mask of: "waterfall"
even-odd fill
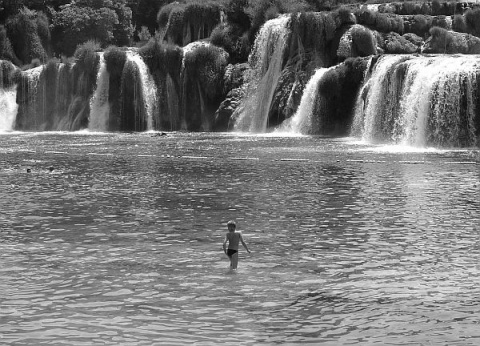
[[[109,97],[109,80],[110,76],[106,64],[103,53],[100,53],[100,65],[97,77],[96,89],[93,96],[90,101],[90,110],[89,123],[88,127],[90,131],[107,131],[110,112]]]
[[[423,147],[429,145],[463,147],[477,145],[477,130],[475,125],[478,88],[477,80],[480,76],[480,58],[474,55],[456,56],[421,56],[394,55],[390,56],[382,56],[375,65],[371,77],[366,80],[356,104],[363,104],[363,107],[357,107],[351,135],[360,135],[365,141],[392,141],[399,144]]]
[[[290,118],[285,120],[275,132],[282,132],[302,134],[308,134],[312,133],[313,119],[312,120],[315,101],[317,96],[318,84],[320,80],[329,69],[327,68],[319,68],[310,79],[303,92],[299,107],[295,114]]]
[[[210,46],[210,43],[205,41],[195,41],[183,47],[183,56],[181,68],[181,79],[182,83],[181,98],[181,113],[180,128],[183,130],[188,130],[189,126],[189,122],[191,122],[196,115],[201,117],[204,112],[204,106],[203,94],[200,87],[198,79],[194,80],[188,75],[193,73],[187,67],[186,61],[198,48]],[[193,114],[187,114],[192,105],[195,107]],[[203,118],[200,122],[204,125]],[[189,83],[194,83],[197,85],[192,85]],[[202,128],[203,131],[207,130]]]
[[[155,109],[157,102],[157,89],[155,83],[151,74],[147,66],[140,55],[134,51],[127,51],[127,64],[133,64],[138,68],[141,86],[141,91],[143,99],[146,115],[147,126],[146,127],[147,131],[149,130],[153,130],[153,113]]]
[[[290,20],[289,16],[284,15],[266,22],[261,29],[256,39],[251,53],[249,57],[250,72],[246,77],[246,94],[239,107],[235,112],[233,116],[235,120],[234,130],[253,132],[265,132],[267,127],[269,113],[271,104],[282,69],[283,57],[287,39],[289,33],[288,24]]]
[[[20,128],[23,130],[43,130],[42,128],[44,123],[43,100],[43,88],[39,88],[41,74],[44,70],[45,66],[40,66],[22,72],[22,81],[20,87],[22,92],[22,96],[21,104],[18,106],[23,108],[22,119],[19,119],[18,114],[16,120],[17,126],[20,120]],[[39,89],[41,91],[39,96]]]
[[[16,102],[16,98],[17,94],[16,85],[8,88],[0,88],[0,132],[10,131],[13,130],[15,122],[18,109],[18,106]]]

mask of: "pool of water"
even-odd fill
[[[370,345],[479,345],[480,339],[480,155],[478,150],[416,150],[356,143],[347,138],[251,136],[228,134],[168,133],[165,137],[153,134],[13,133],[0,136],[0,345],[271,345],[275,344]],[[235,220],[253,254],[240,249],[238,272],[229,271],[228,258],[223,254],[222,243],[230,218]]]

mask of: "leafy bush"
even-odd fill
[[[395,32],[403,35],[404,29],[404,23],[402,17],[390,14],[382,13],[378,13],[376,17],[376,22],[375,27],[378,31],[386,33],[391,32]]]
[[[243,30],[239,25],[225,23],[221,23],[213,30],[210,36],[210,42],[215,45],[224,49],[230,56],[232,63],[236,63],[243,62],[247,61],[250,48],[248,40],[244,34]]]
[[[358,25],[353,27],[351,32],[353,44],[356,52],[358,56],[367,56],[376,54],[376,44],[375,39],[371,31],[361,26]]]
[[[467,32],[478,37],[480,37],[480,8],[475,8],[477,9],[469,9],[465,14],[465,18],[467,26]]]
[[[89,70],[95,70],[99,60],[98,53],[97,53],[100,49],[100,45],[97,41],[90,40],[78,46],[74,54],[74,59],[75,57],[77,63],[82,69]]]
[[[86,1],[84,0],[60,7],[60,11],[54,13],[52,27],[52,37],[55,44],[55,49],[57,53],[64,54],[71,56],[74,52],[77,46],[89,40],[96,40],[103,47],[111,43],[115,42],[119,44],[129,44],[133,31],[131,24],[131,12],[127,10],[122,2],[102,1]],[[88,5],[94,5],[92,8]]]
[[[247,31],[251,25],[251,21],[250,17],[246,14],[246,8],[248,7],[249,1],[247,0],[230,0],[225,8],[225,13],[228,19],[228,22],[237,26],[243,31]]]
[[[212,101],[223,93],[223,78],[227,64],[227,58],[225,52],[220,48],[210,45],[202,45],[194,49],[184,56],[185,71],[188,71],[189,78],[200,82],[207,97]]]
[[[165,26],[165,32],[166,40],[170,43],[176,44],[182,46],[183,46],[183,40],[184,18],[184,7],[180,6],[175,3],[175,7],[173,5],[169,12],[168,22],[168,26]]]
[[[222,8],[218,3],[211,1],[201,3],[193,2],[182,4],[176,2],[163,7],[159,12],[157,18],[160,31],[165,34],[165,38],[168,42],[183,46],[191,42],[209,37],[212,31],[221,21],[221,12]]]
[[[20,61],[16,56],[13,50],[13,48],[4,26],[0,24],[0,59],[3,60],[8,60],[12,62],[17,65],[22,65]]]
[[[375,12],[362,8],[354,13],[357,19],[357,23],[360,24],[372,27],[375,25],[376,21],[377,12]]]
[[[428,19],[426,16],[422,15],[415,15],[411,24],[409,31],[421,37],[425,37],[428,32],[430,28],[430,24]]]
[[[42,12],[37,12],[36,18],[37,32],[42,44],[47,53],[51,51],[50,46],[51,48],[51,34],[49,26],[49,22],[48,18],[46,14]]]
[[[107,69],[110,75],[121,76],[122,70],[123,72],[124,65],[127,59],[126,52],[123,50],[115,46],[109,46],[104,53],[104,58],[106,63]]]
[[[416,52],[420,50],[418,46],[411,42],[406,38],[396,33],[392,33],[385,34],[384,44],[385,48],[385,52],[389,54],[411,54]]]
[[[166,5],[162,7],[161,8],[157,15],[157,23],[160,29],[164,28],[165,29],[166,29],[170,18],[170,16],[173,10],[178,9],[182,9],[183,7],[178,2],[174,2]]]
[[[31,11],[26,8],[23,8],[14,16],[9,19],[6,24],[7,32],[14,50],[16,56],[20,59],[22,63],[28,63],[32,61],[32,59],[38,59],[44,63],[47,59],[47,54],[43,46],[38,32],[37,19],[37,14],[35,11]]]
[[[0,61],[0,88],[6,88],[12,86],[15,82],[15,74],[17,70],[17,68],[9,61]]]
[[[183,51],[180,47],[172,45],[160,43],[158,40],[152,39],[144,46],[139,51],[139,53],[153,74],[159,70],[164,77],[168,72],[172,75],[179,75],[181,68],[183,55]]]
[[[152,36],[147,26],[142,26],[140,31],[139,31],[137,35],[138,35],[139,40],[143,42],[148,42],[152,37]]]
[[[340,7],[338,10],[334,11],[334,15],[336,16],[337,20],[336,19],[337,27],[341,27],[343,25],[354,24],[356,23],[356,19],[355,17],[349,9],[345,7]]]
[[[452,41],[453,37],[448,31],[442,28],[436,27],[432,27],[430,30],[432,49],[433,47],[433,52],[438,53],[446,53],[448,48],[448,47]]]
[[[446,19],[446,16],[441,15],[432,18],[432,26],[448,29],[449,25]]]
[[[454,16],[452,25],[452,29],[457,32],[464,33],[468,32],[467,31],[467,24],[464,16],[462,15],[458,15],[458,14]]]

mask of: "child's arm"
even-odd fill
[[[226,245],[226,244],[228,240],[228,238],[226,234],[223,244],[223,250],[225,254],[227,254]]]
[[[252,252],[248,249],[248,248],[246,244],[243,239],[241,232],[240,235],[240,240],[242,244],[249,254],[250,253]]]

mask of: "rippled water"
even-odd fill
[[[102,134],[22,133],[0,135],[0,345],[261,345],[284,344],[359,345],[480,345],[480,153],[472,150],[442,151],[435,150],[415,151],[364,145],[344,139],[172,133],[162,137],[147,134]],[[241,249],[238,273],[231,273],[221,247],[228,219],[235,219],[253,253],[249,255]]]

